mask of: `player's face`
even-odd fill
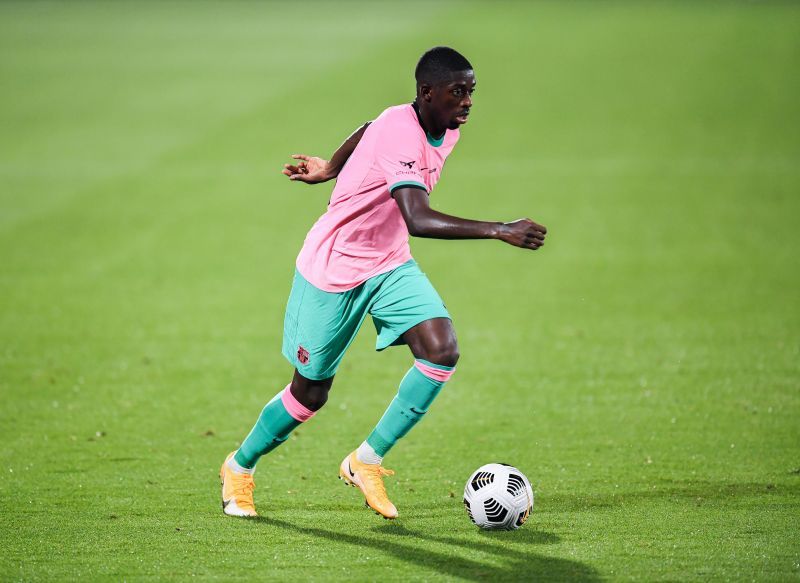
[[[472,106],[472,96],[476,86],[475,76],[472,70],[454,73],[450,81],[436,86],[431,91],[431,101],[432,109],[440,126],[453,130],[466,123]]]

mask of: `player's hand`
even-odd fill
[[[330,174],[328,161],[317,157],[313,157],[301,154],[293,154],[292,158],[300,161],[295,164],[284,164],[283,174],[287,176],[291,180],[304,182],[310,184],[314,184],[324,182],[333,178]]]
[[[530,219],[526,218],[511,222],[501,224],[498,234],[498,238],[507,243],[518,247],[535,250],[541,247],[544,243],[544,239],[547,231],[545,227],[536,223]]]

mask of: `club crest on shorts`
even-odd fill
[[[297,358],[300,363],[306,365],[309,361],[309,352],[303,347],[299,344],[297,352]]]

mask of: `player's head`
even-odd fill
[[[415,72],[418,105],[430,112],[440,127],[455,129],[466,122],[472,105],[471,96],[476,84],[473,68],[467,59],[452,48],[440,46],[426,51],[419,60]]]

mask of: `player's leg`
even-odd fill
[[[357,450],[357,457],[366,463],[379,464],[392,447],[414,427],[424,416],[440,391],[453,374],[459,355],[456,336],[451,320],[447,318],[436,318],[424,321],[414,326],[402,334],[402,339],[409,347],[415,359],[414,363],[401,381],[397,394],[372,432]]]
[[[291,432],[301,424],[309,420],[325,403],[334,377],[321,380],[308,379],[295,370],[293,381],[271,399],[263,409],[258,419],[248,435],[239,448],[227,457],[221,469],[223,511],[227,514],[235,516],[257,516],[253,499],[254,482],[253,475],[258,460],[286,441]]]
[[[363,443],[343,461],[340,467],[340,476],[360,486],[369,506],[387,518],[397,517],[397,510],[388,498],[381,477],[391,472],[381,467],[383,457],[424,415],[446,381],[452,375],[458,356],[458,346],[449,315],[436,291],[414,261],[410,261],[380,280],[376,278],[376,292],[371,312],[378,334],[377,349],[381,350],[391,345],[409,344],[417,360],[401,381],[398,392],[379,422]]]
[[[223,485],[223,507],[226,514],[245,516],[256,516],[252,494],[254,484],[252,476],[256,464],[260,458],[285,442],[292,430],[312,417],[325,403],[337,369],[345,352],[358,330],[367,312],[366,296],[361,288],[339,293],[325,292],[316,288],[296,272],[287,307],[284,328],[283,354],[295,368],[293,381],[275,396],[263,409],[253,428],[237,450],[228,456],[221,470]]]
[[[295,370],[293,381],[281,391],[265,406],[251,431],[239,448],[233,458],[234,469],[251,473],[259,459],[283,443],[294,429],[312,417],[324,405],[333,382],[333,377],[321,380],[308,379]]]

